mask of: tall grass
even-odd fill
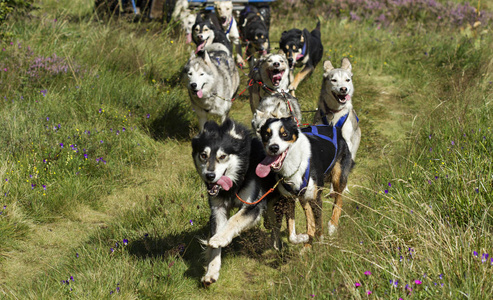
[[[323,57],[337,65],[345,55],[352,61],[356,93],[353,101],[364,133],[355,169],[350,178],[350,193],[345,194],[344,212],[338,234],[314,245],[313,250],[300,253],[301,247],[288,244],[278,253],[268,247],[268,231],[261,226],[238,237],[226,248],[219,282],[209,289],[201,288],[199,280],[203,273],[202,249],[197,239],[207,237],[209,213],[206,194],[190,160],[190,137],[196,133],[196,117],[190,109],[188,96],[180,81],[180,72],[192,49],[172,27],[156,23],[130,23],[116,19],[100,20],[93,14],[90,1],[64,1],[65,6],[46,0],[30,18],[16,18],[9,25],[16,38],[4,44],[0,56],[0,140],[0,295],[9,298],[72,298],[95,299],[112,297],[197,299],[210,298],[431,298],[492,298],[493,253],[491,248],[492,146],[491,117],[493,41],[488,27],[422,26],[425,18],[405,24],[375,24],[370,20],[353,21],[341,17],[322,20]],[[312,119],[323,71],[319,65],[313,75],[302,83],[297,92],[307,123]],[[290,12],[284,17],[273,12],[272,41],[277,41],[284,30],[294,27],[313,29],[317,18]],[[247,124],[250,118],[247,97],[241,97],[233,104],[232,117]],[[325,192],[324,216],[330,215],[332,201]],[[299,228],[303,228],[303,217],[298,213]],[[247,78],[243,76],[241,89],[246,87]]]

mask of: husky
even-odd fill
[[[295,91],[301,81],[313,72],[316,66],[322,58],[323,54],[323,47],[321,39],[320,24],[319,20],[315,29],[310,32],[305,28],[303,31],[295,28],[288,31],[283,32],[279,43],[281,51],[285,53],[287,57],[290,69],[291,76],[293,76],[294,68],[301,66],[302,70],[298,72],[291,83],[290,90],[293,96],[295,96]]]
[[[192,28],[192,40],[197,46],[196,52],[202,51],[206,47],[212,45],[213,43],[220,44],[224,45],[228,52],[228,56],[232,54],[232,47],[224,32],[216,28],[212,23],[210,19],[203,19],[200,14],[197,14],[196,21]]]
[[[299,104],[296,98],[287,93],[277,93],[272,95],[264,97],[261,101],[259,106],[258,106],[253,114],[252,123],[252,128],[259,138],[261,138],[260,131],[261,128],[265,123],[268,119],[273,118],[294,117],[298,124],[300,123],[302,118],[301,111]]]
[[[197,53],[193,53],[184,68],[184,73],[186,77],[188,91],[192,103],[192,107],[195,111],[198,117],[199,125],[199,129],[202,130],[208,116],[211,115],[219,116],[222,123],[227,117],[232,104],[232,100],[238,90],[240,78],[238,71],[231,56],[227,53],[227,49],[221,44],[214,44]]]
[[[289,90],[290,81],[289,70],[286,58],[284,54],[275,54],[271,53],[261,57],[250,72],[249,77],[251,78],[251,82],[248,87],[250,96],[250,106],[253,113],[255,113],[255,111],[259,105],[261,99],[269,95],[273,95],[279,93],[288,92]]]
[[[351,152],[352,159],[355,160],[357,151],[361,140],[361,130],[358,124],[359,120],[353,108],[352,101],[352,97],[354,92],[354,88],[352,80],[352,67],[348,58],[343,58],[341,64],[341,68],[334,68],[329,60],[324,62],[324,71],[322,85],[318,103],[318,109],[314,119],[314,124],[323,124],[335,126],[341,128],[342,136],[346,141]]]
[[[252,137],[246,127],[227,118],[221,126],[211,120],[205,123],[203,131],[197,136],[192,139],[192,154],[196,170],[207,187],[208,197],[211,212],[210,219],[210,237],[208,241],[204,242],[207,246],[206,256],[207,260],[206,272],[202,279],[203,284],[208,286],[218,280],[221,263],[221,248],[230,244],[233,238],[237,236],[242,232],[256,225],[265,211],[273,212],[271,208],[277,198],[275,191],[268,193],[275,184],[274,176],[266,177],[261,179],[255,175],[256,165],[264,159],[265,155],[262,145],[258,139]],[[274,247],[279,240],[279,228],[273,231]],[[233,216],[229,217],[232,208],[240,208]],[[267,215],[272,217],[273,213]]]
[[[171,19],[169,16],[167,19],[168,23],[172,19],[180,22],[181,28],[186,34],[186,42],[187,44],[192,42],[192,28],[196,20],[196,16],[193,11],[189,9],[189,5],[187,0],[177,0],[174,4],[173,11],[172,9]],[[167,6],[172,6],[170,2]]]
[[[240,13],[239,27],[241,40],[246,47],[246,55],[250,70],[253,68],[257,58],[270,52],[269,31],[269,27],[266,25],[264,17],[256,7],[249,5],[247,5]]]
[[[214,7],[215,11],[221,25],[221,28],[230,42],[235,49],[236,53],[235,59],[238,65],[244,65],[242,54],[240,36],[236,20],[233,15],[233,5],[232,1],[214,1]]]
[[[327,125],[310,126],[300,130],[292,117],[279,119],[273,118],[268,120],[261,128],[261,137],[267,156],[257,167],[256,174],[262,178],[269,175],[271,171],[275,172],[278,179],[282,179],[283,183],[277,186],[281,195],[293,199],[298,198],[304,210],[307,221],[307,234],[296,234],[294,216],[294,201],[288,201],[287,215],[289,239],[291,243],[304,243],[309,246],[316,236],[321,238],[323,230],[322,221],[322,206],[321,193],[325,182],[330,182],[336,194],[331,219],[329,223],[329,235],[333,234],[337,229],[342,206],[342,193],[346,186],[349,174],[354,164],[345,140],[341,136],[340,129]]]

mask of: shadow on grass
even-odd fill
[[[179,257],[184,260],[189,267],[184,275],[190,278],[194,278],[201,287],[200,279],[204,274],[204,249],[199,241],[207,237],[209,229],[208,225],[193,231],[190,231],[158,237],[154,237],[147,235],[140,239],[136,240],[129,244],[128,250],[130,254],[140,259],[149,259],[158,258],[165,259],[169,257]],[[256,260],[260,263],[276,269],[285,264],[293,257],[292,253],[285,247],[282,252],[278,252],[272,249],[270,245],[270,234],[258,228],[254,228],[247,231],[235,238],[231,244],[223,249],[222,254],[222,258],[238,256],[245,256]]]
[[[166,105],[163,111],[159,113],[159,115],[149,126],[149,130],[151,137],[157,140],[161,140],[167,138],[175,138],[180,140],[189,138],[189,129],[191,125],[189,116],[189,112],[185,105],[178,100],[175,100]]]

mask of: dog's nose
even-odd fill
[[[278,62],[276,62],[272,65],[275,67],[279,67],[280,65],[280,63]]]
[[[341,87],[340,90],[341,93],[347,93],[347,88],[345,87]]]
[[[190,85],[192,89],[196,89],[197,88],[197,84],[195,83],[191,83]]]
[[[279,150],[279,145],[275,144],[269,146],[269,150],[272,154],[276,154]]]
[[[207,172],[205,176],[208,181],[212,181],[214,180],[216,176],[215,177],[215,173],[211,172]]]

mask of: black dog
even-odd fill
[[[266,24],[264,17],[257,7],[247,5],[240,13],[239,30],[240,28],[240,37],[243,43],[246,47],[246,53],[250,69],[251,69],[255,63],[255,56],[265,55],[270,52],[269,32],[269,28]],[[267,11],[263,13],[267,14]]]
[[[285,54],[288,60],[288,63],[291,70],[291,76],[293,72],[294,67],[302,67],[302,70],[298,73],[296,75],[290,86],[291,93],[294,97],[294,92],[301,81],[307,76],[313,72],[323,55],[323,46],[321,41],[320,24],[319,20],[315,29],[310,32],[305,28],[302,32],[300,29],[293,29],[283,32],[279,44],[280,44],[280,48]]]
[[[258,164],[266,157],[261,142],[256,138],[252,138],[249,130],[244,126],[227,118],[223,124],[219,125],[213,121],[208,121],[200,134],[192,139],[192,154],[196,169],[207,188],[211,212],[210,219],[210,230],[211,236],[207,243],[207,262],[206,273],[201,281],[207,286],[217,281],[221,265],[221,249],[231,243],[232,239],[247,229],[256,225],[264,212],[268,211],[272,223],[273,217],[273,205],[278,196],[276,191],[271,190],[275,185],[275,179],[274,175],[263,178],[256,177],[255,170]],[[279,229],[274,228],[272,235],[275,249],[279,247]],[[230,217],[230,211],[236,207],[240,209]]]
[[[229,52],[229,55],[232,55],[232,46],[227,38],[225,33],[221,30],[217,29],[213,24],[210,19],[203,19],[201,15],[197,14],[196,21],[192,28],[192,38],[193,42],[198,46],[196,52],[203,51],[205,47],[209,46],[214,43],[222,44],[226,47]]]

